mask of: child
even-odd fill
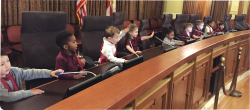
[[[82,71],[83,69],[84,63],[85,65],[85,61],[84,59],[80,60],[77,56],[76,53],[77,45],[75,36],[69,31],[62,31],[58,33],[56,37],[56,41],[57,45],[62,49],[56,58],[55,63],[55,69],[61,69],[65,71],[66,72],[71,72]],[[79,79],[83,77],[85,77],[86,73],[81,73],[79,74],[67,74],[61,75],[60,74],[59,79]]]
[[[45,78],[58,77],[54,74],[57,72],[63,72],[63,70],[49,71],[51,70],[41,69],[30,69],[24,70],[20,68],[16,67],[11,67],[11,66],[7,53],[1,47],[1,70],[0,77],[1,75],[0,90],[0,101],[7,102],[11,102],[15,101],[32,96],[44,93],[45,92],[39,89],[26,90],[22,90],[22,81],[25,80],[30,80],[40,78]]]
[[[168,27],[170,28],[163,28],[163,32],[166,37],[165,37],[163,41],[168,43],[169,44],[173,46],[174,45],[182,45],[180,46],[184,45],[184,42],[182,41],[172,39],[174,38],[174,32],[172,27]],[[166,45],[164,42],[163,45]]]
[[[126,35],[126,48],[129,52],[134,53],[140,54],[141,52],[142,51],[137,51],[137,43],[141,41],[141,40],[145,40],[153,37],[154,33],[153,31],[152,34],[150,36],[146,36],[138,37],[138,29],[137,25],[133,24],[131,24],[128,26],[129,30],[129,31]]]
[[[214,21],[210,19],[210,20],[207,21],[207,25],[208,24],[205,29],[205,33],[207,33],[209,35],[215,35],[213,30],[212,27],[214,26],[215,22]]]
[[[196,23],[196,28],[193,30],[192,35],[193,33],[192,37],[196,39],[199,38],[204,37],[202,34],[202,30],[204,25],[203,21],[199,20],[197,20]]]
[[[193,25],[190,23],[186,23],[184,27],[184,32],[182,34],[180,38],[181,41],[186,42],[188,41],[186,40],[190,40],[192,35],[192,31]]]
[[[223,28],[224,30],[224,23],[222,22],[220,22],[216,31],[216,32],[220,32],[224,33]]]
[[[116,63],[123,63],[128,60],[126,60],[121,58],[117,58],[116,55],[117,51],[116,46],[117,42],[124,37],[125,33],[129,32],[128,31],[128,28],[124,29],[123,31],[119,32],[119,28],[118,30],[117,28],[113,26],[110,26],[105,29],[105,38],[104,36],[103,41],[100,51],[100,60],[99,58],[100,64],[101,64],[105,63],[109,61]]]

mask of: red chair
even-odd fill
[[[158,25],[155,19],[151,19],[149,20],[150,22],[150,28],[147,29],[147,33],[149,34],[153,32],[153,30],[155,34],[158,33],[157,25]]]
[[[130,26],[131,22],[129,21],[124,21],[123,25],[125,29],[129,24]]]
[[[9,47],[11,50],[16,52],[16,61],[17,65],[15,66],[18,66],[18,55],[21,51],[22,53],[22,48],[20,34],[21,26],[11,26],[7,28],[8,43]]]
[[[158,32],[162,32],[162,19],[157,19],[158,29],[157,30]]]
[[[12,53],[12,50],[7,47],[4,47],[3,44],[1,48],[6,51],[7,55],[8,54]],[[4,42],[2,32],[1,35],[1,43],[3,43]]]
[[[140,21],[138,20],[134,20],[133,23],[136,24],[139,29],[140,26]]]
[[[73,35],[75,35],[75,31],[72,25],[70,23],[69,25],[68,23],[67,28],[66,30],[72,32]],[[80,40],[77,36],[76,39],[77,44],[82,44],[81,38]]]

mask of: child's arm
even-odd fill
[[[163,38],[165,39],[163,41],[173,46],[174,44],[175,46],[175,42],[169,42],[171,41],[167,38]],[[165,44],[165,43],[164,42],[164,44]]]
[[[136,53],[135,52],[129,45],[126,45],[126,49],[132,53]]]
[[[106,48],[103,52],[102,50],[103,55],[107,57],[107,58],[110,62],[121,63],[125,62],[125,59],[115,57],[112,53],[112,50],[108,48]]]
[[[16,73],[14,74],[16,78],[21,78],[21,80],[30,80],[40,78],[51,78],[52,76],[51,72],[52,73],[54,74],[56,72],[54,71],[53,71],[45,69],[31,69],[23,70],[22,68],[12,67],[11,66],[10,72],[12,73]],[[56,75],[52,75],[54,76]]]
[[[31,90],[21,90],[13,92],[8,92],[8,89],[5,89],[2,83],[0,83],[0,101],[7,102],[11,102],[19,100],[25,98],[32,96],[33,96],[33,92],[32,94]]]
[[[150,36],[143,36],[142,35],[141,40],[145,40],[153,37],[154,33],[154,30]]]
[[[193,38],[197,38],[204,37],[203,35],[199,36],[197,36],[193,34],[193,36],[192,34]]]
[[[119,38],[119,40],[118,41],[124,37],[125,35],[129,30],[129,28],[125,28],[124,30],[120,31]]]

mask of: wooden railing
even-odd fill
[[[241,53],[242,57],[239,63],[239,74],[241,74],[247,70],[249,70],[249,43],[250,33],[249,29],[244,31],[236,32],[223,35],[217,36],[187,45],[163,54],[159,55],[129,69],[111,77],[66,99],[47,108],[47,110],[62,109],[121,109],[125,107],[135,109],[145,108],[160,109],[170,108],[175,109],[186,109],[193,108],[193,109],[202,107],[210,97],[214,94],[211,90],[211,86],[213,81],[213,76],[218,70],[219,65],[216,62],[216,58],[225,57],[225,64],[227,67],[225,75],[224,75],[226,83],[231,79],[234,73],[233,71],[236,66],[235,62],[237,59],[238,47],[242,47],[243,49]]]

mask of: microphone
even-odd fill
[[[136,56],[139,57],[138,53],[137,55],[133,48],[131,41],[131,39],[129,39],[129,40],[131,47],[133,50]]]
[[[62,73],[58,72],[54,74],[58,76],[60,75],[67,74],[81,73],[89,73],[94,75],[95,77],[96,75],[96,74],[92,72],[88,71],[80,71],[78,72],[66,72]]]
[[[195,31],[201,32],[204,36],[205,38],[210,37],[212,36],[210,35],[208,35],[208,34],[195,29]],[[202,40],[202,38],[198,39],[201,40]]]
[[[108,68],[102,76],[104,80],[105,79],[108,78],[118,73],[122,70],[122,64],[116,64]]]
[[[201,32],[203,34],[207,34],[203,32],[195,29],[195,31]]]
[[[245,28],[241,26],[241,25],[236,22],[235,23],[239,26],[244,30],[245,30]]]
[[[168,45],[174,48],[176,47],[171,45],[167,42],[165,42],[157,37],[158,36],[154,36],[155,38]]]

